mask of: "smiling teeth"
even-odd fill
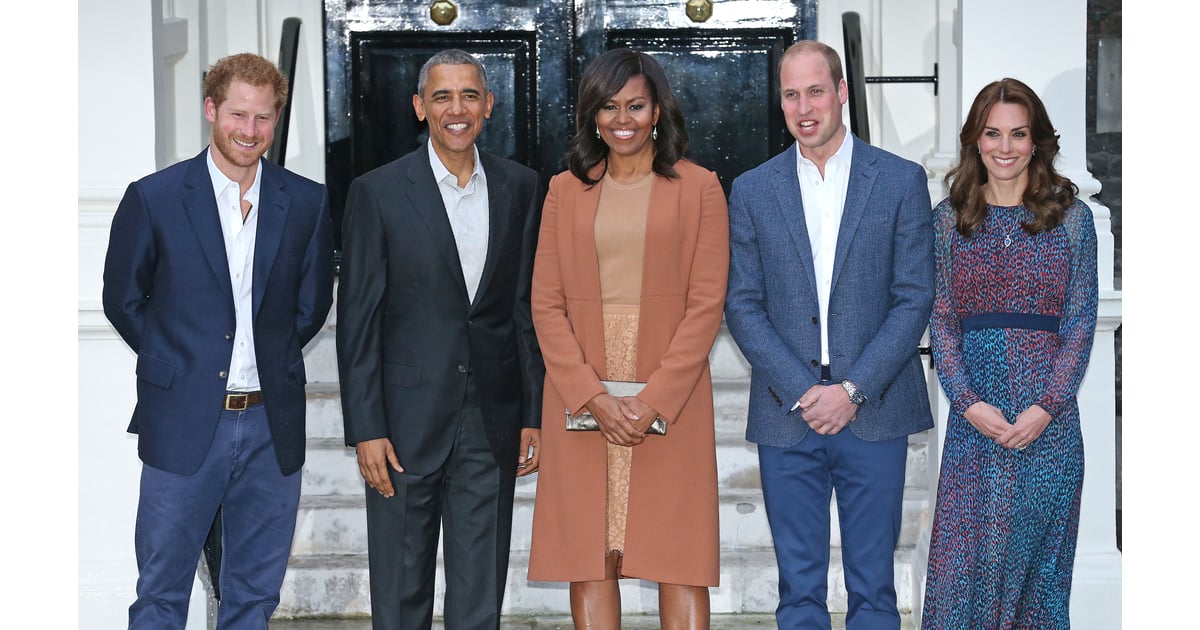
[[[630,130],[617,130],[613,131],[613,135],[619,138],[623,139],[627,139],[632,138],[635,134],[635,132]]]
[[[459,131],[464,130],[468,127],[467,123],[454,123],[447,125],[447,129],[454,131]]]
[[[237,139],[238,138],[232,138],[233,142],[243,147],[250,148],[255,146],[257,144],[254,142],[249,142]]]

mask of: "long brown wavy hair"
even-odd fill
[[[945,180],[950,189],[950,202],[956,214],[956,229],[965,237],[970,237],[985,220],[988,209],[983,186],[987,181],[988,174],[979,151],[979,141],[984,131],[989,113],[997,103],[1011,103],[1024,107],[1030,117],[1030,131],[1034,147],[1028,167],[1028,179],[1022,202],[1035,215],[1033,220],[1021,225],[1029,234],[1052,230],[1062,222],[1065,210],[1073,204],[1079,190],[1069,179],[1057,173],[1053,163],[1059,151],[1059,137],[1050,120],[1042,101],[1030,87],[1017,79],[1005,78],[985,86],[974,99],[960,133],[960,156],[958,164],[946,174]]]
[[[570,142],[566,158],[569,170],[578,178],[590,186],[601,180],[590,177],[590,171],[603,161],[607,170],[608,146],[595,135],[595,115],[609,99],[623,88],[628,80],[637,75],[645,76],[653,105],[659,106],[658,139],[653,141],[655,152],[651,169],[658,175],[670,178],[679,178],[674,165],[686,152],[689,140],[683,115],[662,67],[654,58],[646,54],[622,48],[605,51],[589,64],[582,75],[575,111],[575,133]]]

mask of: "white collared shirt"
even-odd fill
[[[474,155],[474,169],[470,179],[465,187],[459,187],[457,176],[448,170],[437,155],[431,143],[427,143],[430,162],[451,225],[468,294],[468,303],[473,302],[480,282],[487,253],[489,234],[489,210],[487,180],[479,155],[478,149],[473,147]]]
[[[211,145],[208,151],[207,162],[217,206],[229,269],[236,320],[233,342],[233,351],[226,386],[226,391],[258,391],[260,387],[254,344],[252,291],[253,265],[261,184],[261,164],[256,165],[254,181],[243,197],[251,206],[244,222],[242,217],[240,185],[223,174],[213,161]]]
[[[797,175],[800,186],[809,239],[812,250],[814,272],[819,300],[821,331],[821,362],[827,366],[830,362],[828,324],[828,313],[836,248],[850,174],[853,145],[852,136],[847,129],[842,144],[835,154],[829,158],[824,167],[824,178],[816,164],[801,154],[799,142],[795,144],[797,155]]]

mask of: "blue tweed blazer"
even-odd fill
[[[830,368],[835,382],[849,378],[869,397],[848,428],[865,441],[881,441],[932,428],[933,424],[924,372],[917,348],[929,320],[933,296],[934,274],[932,211],[925,172],[921,166],[855,139],[849,183],[836,246],[829,310]],[[820,377],[821,339],[820,314],[812,254],[797,175],[797,150],[795,145],[737,178],[733,183],[730,200],[731,263],[725,314],[730,332],[752,368],[746,440],[774,447],[791,447],[805,436],[809,428],[793,405]]]

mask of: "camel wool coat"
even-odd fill
[[[708,357],[721,323],[729,257],[727,200],[715,174],[687,160],[674,164],[680,178],[654,177],[647,219],[637,351],[636,379],[648,383],[639,397],[669,423],[666,436],[651,435],[633,450],[622,575],[676,585],[717,586],[719,578],[719,530],[713,399]],[[545,202],[533,275],[532,306],[534,325],[546,365],[541,458],[533,523],[529,579],[545,581],[588,581],[604,579],[606,512],[606,447],[601,432],[566,432],[565,411],[580,412],[593,397],[605,391],[600,381],[606,373],[600,280],[594,238],[594,223],[602,182],[590,187],[567,171],[552,178]]]

